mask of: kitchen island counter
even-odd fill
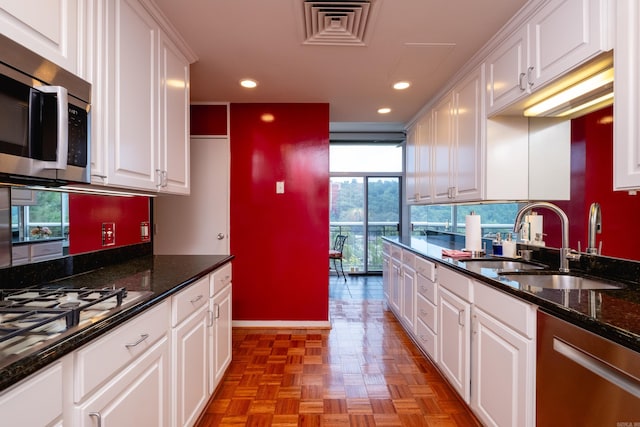
[[[24,378],[93,340],[176,293],[232,260],[234,256],[228,255],[164,255],[154,256],[150,255],[132,259],[128,261],[100,268],[50,283],[46,285],[77,288],[119,288],[123,287],[132,292],[145,292],[145,297],[138,300],[134,304],[114,313],[95,323],[59,340],[48,341],[29,354],[0,369],[0,390],[4,390]]]
[[[505,280],[495,273],[485,274],[466,268],[465,262],[471,258],[454,258],[443,256],[442,249],[462,249],[462,245],[452,239],[435,239],[433,243],[421,238],[414,237],[409,239],[385,238],[388,242],[400,246],[441,265],[451,268],[502,291],[536,305],[546,312],[605,338],[618,343],[640,353],[640,284],[623,278],[636,277],[639,263],[629,261],[584,255],[579,267],[588,266],[592,268],[571,268],[577,272],[619,281],[625,285],[625,289],[603,290],[557,289],[522,287],[513,279]],[[613,267],[620,276],[615,278],[602,273]],[[602,264],[612,264],[609,267]],[[485,258],[494,258],[489,255]]]

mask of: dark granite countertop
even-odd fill
[[[394,237],[385,239],[439,264],[444,265],[519,298],[537,305],[544,311],[571,323],[618,343],[640,353],[640,284],[623,278],[625,274],[622,260],[612,260],[621,277],[612,278],[609,274],[596,274],[606,270],[602,266],[594,271],[579,271],[599,278],[619,280],[627,286],[623,289],[605,290],[578,290],[546,289],[520,286],[517,281],[501,279],[496,273],[478,272],[467,269],[464,258],[458,259],[442,256],[442,249],[462,249],[462,245],[437,239],[433,243],[424,238],[399,239]],[[629,262],[629,276],[636,277],[637,263]]]
[[[132,259],[129,261],[100,268],[68,278],[55,281],[55,284],[67,287],[101,288],[106,287],[124,287],[130,291],[149,291],[149,296],[139,301],[135,304],[58,341],[50,343],[37,351],[14,362],[0,369],[0,390],[3,390],[108,331],[118,326],[232,260],[234,256],[224,255],[165,255],[155,256],[151,255]]]

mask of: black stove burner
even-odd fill
[[[127,293],[125,288],[110,289],[66,288],[27,288],[23,289],[8,289],[0,290],[0,342],[19,335],[26,333],[58,319],[65,319],[67,329],[79,324],[81,311],[89,309],[97,304],[115,299],[114,308],[120,306]]]

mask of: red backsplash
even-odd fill
[[[123,197],[90,195],[69,193],[69,220],[71,225],[69,231],[69,251],[71,255],[88,252],[140,243],[142,242],[140,226],[143,221],[149,221],[149,197]],[[115,244],[110,246],[102,246],[102,223],[115,223]]]
[[[640,238],[640,229],[629,220],[640,206],[640,195],[630,195],[624,191],[613,191],[613,107],[608,107],[572,121],[571,171],[571,202],[555,202],[566,211],[570,219],[570,246],[577,250],[579,241],[584,252],[587,244],[589,206],[594,202],[601,204],[602,218],[602,233],[596,236],[598,244],[602,240],[602,253],[607,256],[637,260],[640,259],[636,243]],[[546,241],[548,246],[557,247],[561,246],[559,223],[552,215],[545,213],[545,231],[548,235]]]
[[[329,200],[329,104],[231,104],[230,237],[231,254],[235,255],[234,266],[233,320],[298,321],[328,321],[328,264],[329,230],[328,204]],[[276,181],[284,181],[284,194],[276,194]]]

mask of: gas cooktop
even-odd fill
[[[61,339],[113,314],[118,311],[130,306],[150,294],[150,292],[129,292],[124,288],[106,288],[100,289],[53,287],[42,287],[40,288],[12,289],[0,290],[0,366],[5,366],[18,358],[23,357],[56,340]]]

